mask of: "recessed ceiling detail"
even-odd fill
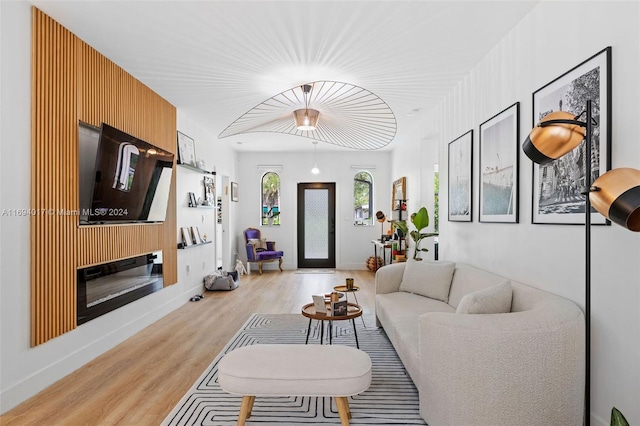
[[[219,139],[239,134],[257,132],[268,132],[295,135],[347,148],[363,150],[373,150],[382,148],[390,143],[395,136],[397,129],[396,118],[389,106],[379,97],[366,89],[348,83],[331,81],[318,81],[307,84],[312,87],[305,103],[304,85],[293,87],[266,100],[241,116],[220,133]],[[319,118],[315,130],[299,130],[296,126],[293,111],[307,108],[319,111]]]

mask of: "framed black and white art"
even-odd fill
[[[448,221],[472,222],[472,167],[473,145],[473,130],[470,130],[448,144]]]
[[[193,139],[182,133],[178,131],[177,133],[178,155],[178,164],[187,164],[196,167],[197,163],[195,153],[195,144]]]
[[[519,103],[517,102],[481,124],[479,130],[479,168],[480,172],[479,195],[479,222],[493,222],[518,223],[519,215],[518,209],[519,205],[518,155],[519,145]]]
[[[611,126],[611,48],[607,47],[533,93],[533,126],[549,113],[556,111],[566,111],[578,116],[580,121],[584,121],[587,100],[592,100],[592,112],[595,123],[592,135],[592,153],[586,154],[584,141],[574,150],[560,158],[544,165],[533,164],[533,179],[532,222],[536,224],[585,224],[585,202],[581,190],[611,168]],[[592,208],[591,223],[596,224],[607,224],[606,219]],[[585,179],[585,161],[591,161],[592,175]]]

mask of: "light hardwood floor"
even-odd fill
[[[356,297],[365,310],[363,316],[367,327],[374,327],[374,273],[367,271],[337,271],[333,274],[303,274],[298,271],[264,271],[263,275],[242,276],[240,285],[236,290],[228,292],[206,292],[203,300],[186,304],[0,417],[0,425],[74,425],[159,425],[165,417],[252,313],[300,313],[301,306],[311,302],[311,295],[330,292],[335,285],[343,285],[347,277],[355,277],[355,284],[361,288]]]

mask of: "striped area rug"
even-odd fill
[[[297,314],[253,314],[241,329],[231,340],[162,423],[163,426],[182,426],[193,425],[230,426],[236,424],[242,397],[229,394],[221,390],[217,382],[217,365],[223,355],[239,347],[255,344],[304,344],[309,320]],[[350,424],[355,425],[426,425],[419,415],[418,393],[382,328],[366,328],[356,323],[360,348],[369,354],[373,364],[372,385],[364,393],[348,398],[353,417]],[[269,424],[274,425],[312,425],[341,424],[333,397],[292,397],[257,397],[247,425]],[[333,343],[356,346],[350,322],[334,322]],[[312,326],[309,344],[318,344],[319,330]]]

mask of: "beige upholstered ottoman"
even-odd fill
[[[287,344],[275,345],[260,344],[239,348],[225,355],[218,365],[218,378],[221,388],[227,392],[243,396],[237,425],[241,426],[245,424],[245,420],[250,417],[255,396],[334,396],[337,405],[342,425],[349,425],[350,411],[347,397],[358,394],[369,388],[371,381],[371,360],[365,352],[351,347],[338,345],[307,345]]]

